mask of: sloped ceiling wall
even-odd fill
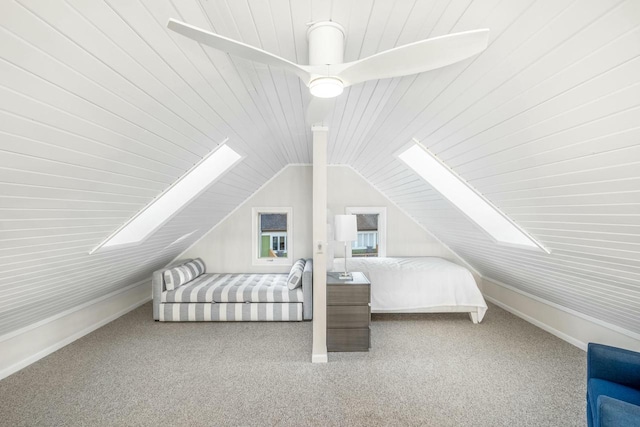
[[[224,217],[286,164],[310,162],[310,133],[303,116],[310,95],[296,77],[214,51],[166,30],[166,20],[172,16],[303,63],[307,58],[305,22],[334,19],[347,29],[346,62],[422,38],[484,27],[491,28],[490,46],[483,54],[448,68],[416,76],[371,82],[346,89],[330,120],[330,162],[349,164],[486,275],[637,332],[640,297],[640,205],[638,169],[640,3],[632,0],[529,0],[285,1],[108,0],[104,2],[15,0],[0,3],[0,335],[145,278]],[[415,136],[552,251],[550,256],[496,246],[392,156]],[[87,252],[160,193],[227,136],[231,147],[247,155],[243,162],[141,246],[89,256]],[[175,239],[197,229],[197,233],[169,248]]]
[[[0,4],[0,222],[0,335],[149,277],[151,271],[172,259],[288,163],[309,162],[306,133],[287,128],[273,117],[266,92],[257,95],[249,78],[244,82],[227,56],[171,36],[165,29],[166,18],[177,14],[169,2],[67,2],[11,1]],[[196,201],[143,244],[134,248],[90,255],[88,252],[149,202],[228,136],[231,147],[249,156]],[[168,247],[175,239],[196,229],[200,230],[178,244]],[[207,25],[200,7],[198,24]],[[294,81],[298,98],[301,90]]]
[[[486,276],[507,283],[532,294],[636,332],[640,332],[640,138],[637,125],[640,118],[640,5],[636,2],[537,2],[514,18],[509,27],[494,32],[491,47],[477,59],[452,70],[401,82],[383,109],[376,124],[362,138],[368,144],[348,160],[377,187],[404,208]],[[466,180],[552,251],[551,255],[497,245],[401,163],[388,156],[414,137],[421,141]]]

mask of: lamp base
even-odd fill
[[[339,279],[344,280],[351,280],[353,278],[351,273],[344,272],[339,274]]]

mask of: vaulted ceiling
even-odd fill
[[[408,1],[324,0],[226,0],[109,0],[104,2],[17,0],[0,3],[0,335],[149,277],[151,271],[167,262],[219,221],[285,165],[310,162],[311,134],[303,115],[311,96],[297,77],[204,47],[166,29],[167,18],[177,18],[304,64],[307,58],[306,22],[334,19],[346,28],[345,62],[416,40],[475,28],[491,28],[489,48],[478,56],[446,68],[415,76],[370,82],[346,89],[329,120],[329,158],[331,163],[347,163],[485,275],[535,295],[639,333],[640,325],[640,2],[610,0],[412,0]],[[551,255],[496,245],[392,155],[416,137],[484,195],[551,250]],[[93,248],[225,139],[247,158],[139,247],[88,255]],[[172,241],[195,230],[193,234],[171,247]]]

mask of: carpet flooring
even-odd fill
[[[474,326],[465,314],[396,314],[372,315],[372,350],[367,353],[329,353],[329,364],[310,364],[311,323],[159,323],[151,320],[152,305],[148,303],[0,382],[0,426],[295,426],[585,426],[585,391],[586,353],[491,304],[483,323]]]

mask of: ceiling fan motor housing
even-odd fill
[[[307,34],[309,45],[309,65],[320,65],[339,64],[343,63],[344,57],[344,52],[345,30],[340,24],[330,21],[316,22],[308,28]]]

